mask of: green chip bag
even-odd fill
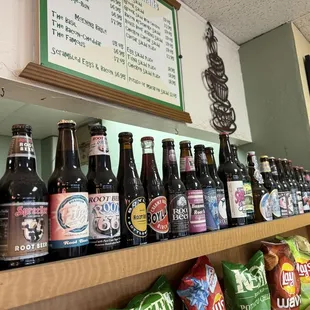
[[[174,310],[174,296],[170,286],[165,276],[161,276],[155,283],[152,288],[148,291],[133,298],[123,310],[138,310],[155,309],[170,310]]]
[[[245,310],[254,310],[271,309],[270,295],[266,277],[263,252],[258,251],[250,260],[246,265],[238,264],[227,262],[222,262],[225,291],[225,300],[227,309],[236,310],[236,309]]]

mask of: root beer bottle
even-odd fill
[[[50,252],[52,260],[69,258],[81,256],[87,254],[87,246],[89,242],[89,216],[88,203],[87,180],[80,167],[80,163],[77,139],[76,136],[76,123],[71,120],[63,120],[58,123],[59,136],[57,144],[55,168],[48,182],[49,199],[50,207],[49,217],[50,223]]]
[[[167,169],[168,171],[162,173],[168,175],[167,182],[165,186],[165,189],[168,202],[168,212],[169,216],[170,228],[169,237],[172,239],[189,235],[189,210],[188,201],[186,195],[186,189],[182,181],[180,180],[178,170],[175,151],[174,146],[174,140],[169,138],[162,140],[163,148],[163,169]]]
[[[300,200],[302,205],[301,207],[299,203],[299,213],[301,214],[305,213],[304,207],[308,208],[307,202],[308,198],[307,192],[308,190],[308,186],[305,185],[303,180],[300,174],[300,167],[296,166],[295,166],[291,168],[298,186],[297,196],[298,200],[298,203]]]
[[[299,177],[300,181],[303,185],[304,191],[302,194],[304,208],[304,212],[306,213],[310,212],[310,189],[309,185],[306,181],[304,177],[304,169],[303,167],[299,167],[298,173],[299,171]]]
[[[6,170],[0,181],[0,268],[3,269],[31,265],[43,262],[48,252],[48,195],[46,186],[36,172],[36,158],[32,138],[32,129],[30,125],[19,124],[12,127],[13,134],[6,163]]]
[[[111,168],[111,164],[108,144],[106,134],[106,128],[101,125],[93,125],[90,130],[91,138],[89,152],[89,164],[87,177],[88,181],[89,205],[89,227],[90,231],[88,251],[90,253],[104,252],[120,248],[120,219],[119,196],[117,189],[118,185],[117,180]]]
[[[144,137],[140,139],[143,153],[142,158],[141,181],[144,188],[147,205],[147,239],[148,243],[165,240],[168,240],[169,224],[168,217],[167,200],[165,196],[165,189],[158,172],[154,154],[154,141],[153,137]]]
[[[118,173],[117,177],[118,181],[118,190],[120,197],[121,223],[121,246],[126,247],[135,246],[147,243],[147,223],[146,202],[144,189],[141,181],[138,175],[134,159],[132,145],[133,141],[132,134],[128,132],[123,132],[119,134],[120,154]]]
[[[194,162],[192,155],[191,149],[191,145],[190,141],[181,141],[180,144],[181,153],[180,162],[181,178],[186,188],[186,194],[188,199],[189,207],[189,215],[190,229],[190,233],[193,234],[199,233],[207,231],[205,212],[204,200],[203,193],[201,185],[196,176]]]

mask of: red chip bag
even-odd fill
[[[188,273],[182,278],[181,283],[179,287],[177,292],[179,296],[182,300],[188,310],[226,310],[225,305],[223,294],[216,275],[215,271],[206,255],[202,257],[198,258],[196,263]]]

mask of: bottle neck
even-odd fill
[[[179,175],[176,157],[175,150],[173,146],[169,146],[171,147],[167,147],[163,148],[163,170],[164,178],[170,179],[169,178],[169,177],[171,174],[177,177],[179,177]]]
[[[96,172],[96,171],[105,170],[111,170],[111,163],[108,145],[106,136],[103,134],[93,134],[91,137],[90,143],[89,154],[89,171]]]
[[[195,166],[191,151],[189,148],[181,148],[180,168],[181,174],[191,176],[189,175],[196,176],[195,170]]]
[[[133,178],[137,178],[138,176],[134,159],[132,145],[131,143],[123,143],[125,144],[120,144],[120,160],[119,167],[121,176],[125,179]]]
[[[208,168],[207,163],[206,155],[205,155],[204,151],[198,151],[200,152],[195,152],[195,165],[196,175],[198,179],[206,177],[210,177]]]
[[[262,176],[259,170],[258,165],[257,159],[255,155],[251,155],[247,158],[249,158],[248,165],[248,171],[251,178],[251,182],[253,187],[258,187],[264,184]]]
[[[217,172],[216,162],[215,161],[214,154],[210,152],[207,152],[206,154],[208,166],[208,169],[211,177],[213,178],[218,177]]]
[[[142,164],[142,170],[145,174],[147,176],[154,174],[157,176],[159,176],[154,154],[153,149],[149,150],[151,149],[143,149]]]
[[[219,158],[220,164],[223,164],[227,162],[233,162],[233,156],[231,146],[229,140],[226,136],[220,136],[220,149]]]

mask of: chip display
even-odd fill
[[[174,296],[170,286],[165,276],[161,276],[155,283],[152,288],[148,291],[133,298],[126,307],[121,310],[140,310],[153,309],[170,310],[174,310]],[[114,309],[109,309],[112,310]]]
[[[301,299],[300,294],[301,294],[300,279],[297,271],[295,268],[294,258],[292,256],[288,245],[284,243],[278,243],[262,242],[262,250],[264,254],[267,280],[269,286],[271,297],[271,309],[276,310],[284,309],[295,310],[300,310]]]
[[[227,310],[234,310],[238,309],[243,310],[268,310],[271,308],[270,295],[266,278],[263,253],[259,250],[250,260],[246,265],[227,262],[222,262],[225,291],[225,299]]]
[[[225,304],[222,291],[218,281],[218,279],[214,269],[211,264],[207,256],[203,256],[198,258],[195,265],[192,268],[182,279],[181,283],[177,292],[179,296],[182,300],[187,310],[225,310]]]

